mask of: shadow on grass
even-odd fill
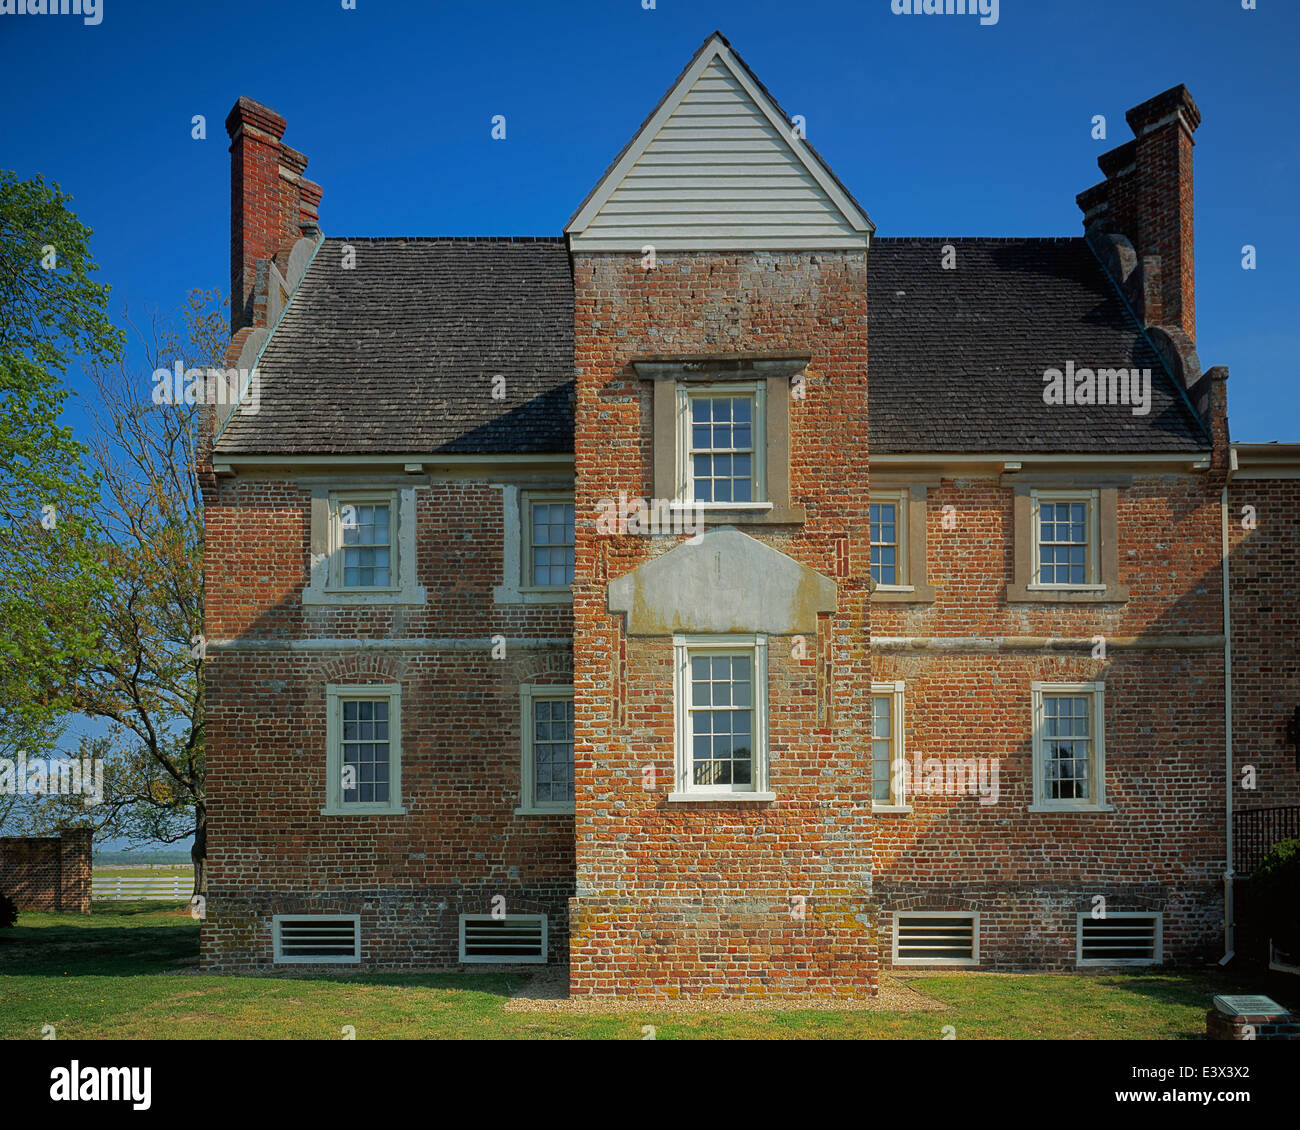
[[[198,962],[198,924],[184,907],[142,901],[129,903],[95,904],[92,914],[21,912],[16,927],[0,932],[0,975],[61,977],[65,975],[134,976],[173,972]]]
[[[1116,989],[1155,1003],[1195,1008],[1200,1019],[1196,1027],[1176,1034],[1173,1039],[1202,1040],[1206,1038],[1204,1016],[1213,1006],[1213,996],[1221,994],[1265,995],[1293,1011],[1300,1008],[1300,979],[1249,967],[1214,968],[1197,971],[1171,970],[1165,975],[1148,972],[1104,975],[1105,982]]]

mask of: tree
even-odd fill
[[[195,893],[206,891],[206,805],[204,759],[203,520],[197,465],[209,419],[204,404],[154,404],[152,376],[123,363],[94,367],[89,374],[98,399],[88,451],[101,485],[95,512],[100,551],[109,568],[113,586],[98,603],[104,643],[100,656],[83,668],[68,695],[81,713],[111,721],[110,735],[93,747],[106,760],[104,810],[92,816],[100,829],[137,839],[174,842],[194,834]],[[150,340],[142,339],[150,374],[182,360],[183,368],[220,367],[227,339],[223,298],[215,291],[191,291],[179,332],[155,319]]]
[[[70,198],[39,177],[23,182],[10,171],[0,171],[0,624],[0,718],[17,727],[51,721],[66,705],[55,694],[98,649],[100,634],[91,610],[107,589],[106,567],[98,557],[91,513],[99,485],[85,467],[85,449],[59,421],[68,395],[59,376],[70,352],[104,363],[121,356],[122,336],[107,317],[108,288],[89,277],[96,269],[88,250],[91,233],[68,208]]]

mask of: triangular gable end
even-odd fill
[[[808,142],[799,136],[779,106],[722,36],[715,31],[566,227],[572,251],[624,251],[640,254],[648,244],[658,250],[809,250],[864,249],[875,226]]]

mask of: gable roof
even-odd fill
[[[874,227],[863,209],[807,140],[796,135],[789,117],[719,31],[708,38],[577,209],[566,228],[573,249],[639,251],[647,242],[663,250],[839,248],[864,247]],[[689,179],[691,192],[680,189],[682,179]]]
[[[563,239],[348,239],[325,239],[261,356],[258,411],[237,410],[216,444],[213,454],[472,453],[568,453],[573,451],[573,289],[568,255]],[[355,248],[355,268],[342,269],[342,245]],[[505,376],[504,399],[492,399],[492,377]]]
[[[869,442],[873,453],[934,452],[1071,452],[1075,453],[1204,451],[1211,446],[1201,422],[1084,239],[893,239],[875,238],[868,259]],[[1134,415],[1129,406],[1049,406],[1043,402],[1044,370],[1064,367],[1071,360],[1078,367],[1151,368],[1150,414]],[[955,248],[956,269],[942,269],[943,246]]]

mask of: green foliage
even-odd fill
[[[0,890],[0,929],[10,929],[16,924],[18,916],[18,908],[11,897]]]
[[[14,172],[0,169],[0,355],[29,357],[45,370],[63,370],[70,354],[98,358],[120,357],[124,337],[107,315],[109,287],[90,278],[97,269],[89,251],[90,232],[69,209],[70,197],[38,175],[30,180],[19,180]]]
[[[1275,946],[1293,960],[1300,960],[1300,839],[1290,839],[1279,842],[1272,847],[1250,879],[1250,894],[1253,916],[1257,924],[1272,940]]]
[[[67,392],[32,362],[20,357],[0,355],[0,620],[6,627],[0,635],[0,707],[21,715],[47,719],[60,705],[58,692],[97,651],[103,633],[94,611],[108,590],[109,574],[98,548],[93,509],[97,502],[97,478],[84,468],[85,450],[57,420]]]

